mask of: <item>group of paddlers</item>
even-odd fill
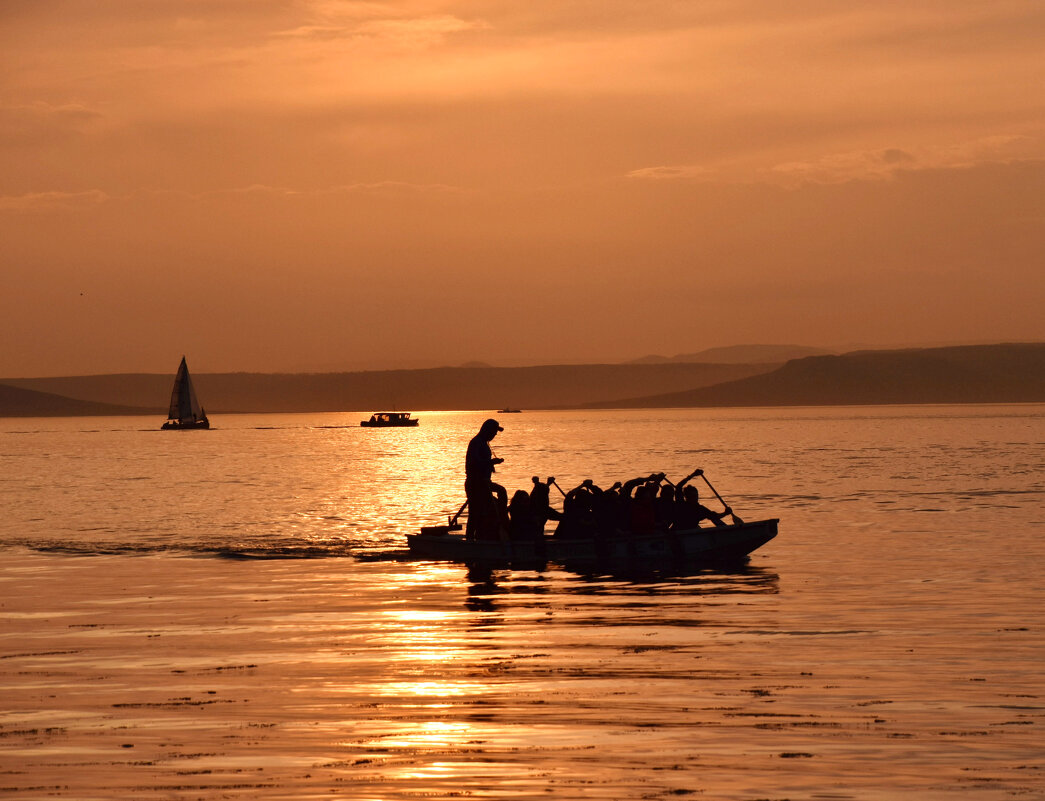
[[[698,469],[675,485],[661,473],[638,477],[602,489],[589,479],[569,491],[563,491],[551,476],[544,481],[534,475],[530,491],[517,490],[509,500],[507,490],[491,480],[495,465],[504,461],[493,456],[489,443],[501,428],[495,419],[486,421],[469,444],[466,460],[466,497],[469,510],[465,539],[494,540],[540,540],[548,520],[558,520],[553,536],[564,539],[596,539],[613,536],[639,536],[698,528],[707,519],[717,526],[725,525],[723,518],[733,514],[728,506],[719,514],[701,504],[697,488],[688,482],[703,473]],[[563,496],[561,513],[550,505],[550,489],[553,485]]]

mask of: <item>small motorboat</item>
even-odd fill
[[[403,412],[378,412],[372,414],[369,419],[360,422],[361,427],[409,427],[418,425],[419,420],[411,417],[411,413]]]
[[[209,429],[209,421],[205,412],[198,401],[187,366],[186,360],[183,356],[176,375],[172,392],[167,421],[162,424],[161,430],[194,430]]]

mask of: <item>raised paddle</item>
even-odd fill
[[[716,497],[722,504],[724,508],[729,509],[735,525],[741,525],[744,521],[736,515],[711,484],[702,470],[698,470],[697,473],[702,477]]]
[[[676,486],[680,486],[685,484],[695,477],[704,473],[701,468],[697,468],[680,481]]]

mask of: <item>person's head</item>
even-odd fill
[[[497,420],[491,418],[486,420],[482,425],[479,433],[488,441],[493,439],[499,431],[503,431]]]
[[[696,487],[689,485],[684,488],[684,497],[686,500],[695,502],[699,500],[699,493]]]
[[[674,489],[670,484],[665,484],[661,486],[659,494],[661,498],[674,498]]]

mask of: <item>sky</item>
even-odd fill
[[[0,377],[174,371],[183,353],[194,371],[292,372],[425,366],[481,361],[498,364],[612,361],[738,344],[797,344],[833,348],[1045,340],[1045,5],[1038,0],[640,0],[401,0],[385,3],[342,0],[4,0],[0,5]]]

